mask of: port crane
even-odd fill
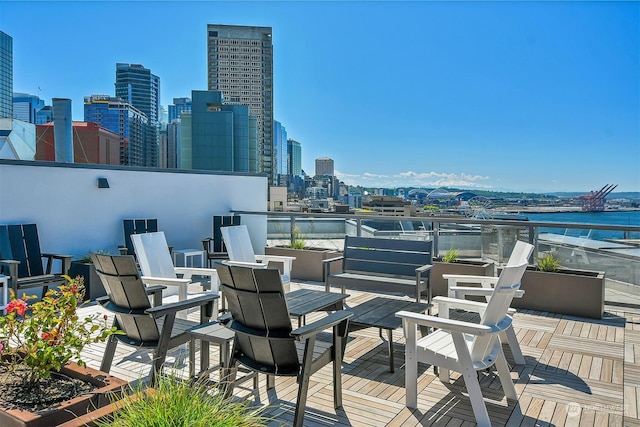
[[[607,184],[599,190],[595,191],[592,191],[587,194],[582,195],[576,198],[582,201],[582,210],[588,212],[599,212],[604,211],[605,199],[617,186],[612,184],[611,185]]]

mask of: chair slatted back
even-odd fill
[[[485,310],[482,314],[480,324],[488,326],[499,326],[502,330],[506,327],[505,323],[510,323],[511,319],[507,316],[507,312],[515,295],[519,288],[521,279],[528,264],[526,261],[517,265],[508,265],[503,269],[495,286],[491,297],[488,302]],[[478,336],[474,339],[473,346],[471,353],[472,360],[477,361],[481,361],[491,359],[495,360],[498,354],[500,343],[498,334],[488,334],[490,335]]]
[[[241,216],[237,215],[230,215],[226,216],[213,216],[213,238],[212,247],[210,248],[212,252],[223,253],[227,252],[226,246],[224,240],[222,236],[221,227],[236,226],[240,225]]]
[[[44,275],[42,257],[36,224],[19,224],[17,225],[4,225],[0,226],[0,258],[20,261],[18,268],[18,278]]]
[[[91,257],[98,275],[101,279],[110,301],[120,312],[115,314],[117,326],[124,331],[128,339],[145,343],[157,341],[159,337],[159,331],[155,319],[150,315],[144,314],[144,310],[151,308],[145,285],[141,280],[137,268],[134,257],[130,255],[117,256],[103,255],[92,253]]]
[[[523,241],[518,240],[515,244],[514,248],[506,265],[519,265],[526,262],[527,263],[534,249],[534,246],[530,244]]]
[[[230,266],[219,263],[215,265],[221,282],[222,289],[227,299],[232,318],[229,327],[235,331],[234,357],[243,364],[261,372],[290,376],[299,374],[299,363],[294,338],[290,335],[292,327],[284,291],[278,269],[256,269],[248,267]]]
[[[130,237],[132,235],[153,232],[158,232],[158,223],[157,219],[124,219],[123,222],[125,241],[125,245],[127,249],[127,255],[134,255],[134,249]]]
[[[249,262],[254,263],[256,262],[255,254],[246,225],[236,225],[238,226],[221,227],[220,230],[224,240],[229,257],[231,261]]]
[[[344,263],[343,268],[345,272],[357,272],[378,273],[386,275],[411,276],[416,277],[415,269],[421,266],[432,263],[432,242],[428,241],[374,238],[346,236],[344,247]]]
[[[176,276],[174,265],[168,247],[164,232],[151,232],[139,234],[133,234],[130,236],[141,271],[144,276],[175,278]]]

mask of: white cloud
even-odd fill
[[[423,172],[417,172],[411,171],[401,172],[391,175],[377,174],[367,172],[363,174],[353,174],[343,173],[336,170],[335,172],[338,179],[349,185],[355,185],[391,188],[398,187],[442,187],[477,188],[493,188],[485,183],[489,178],[488,176],[474,175],[465,173]]]

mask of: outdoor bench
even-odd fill
[[[346,287],[370,291],[398,292],[415,297],[416,302],[420,302],[423,293],[427,292],[427,302],[431,303],[431,289],[429,283],[430,270],[432,266],[432,241],[423,241],[346,236],[345,240],[343,256],[323,261],[323,272],[325,280],[325,290],[329,292],[332,285],[340,286],[343,294]],[[331,273],[331,263],[342,261],[342,268],[340,272]]]

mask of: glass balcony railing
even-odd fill
[[[410,217],[317,213],[257,212],[234,212],[243,215],[267,215],[267,239],[270,245],[287,244],[292,239],[292,229],[310,246],[340,249],[345,235],[380,237],[395,239],[422,239],[434,241],[434,257],[440,256],[451,249],[457,249],[459,259],[492,261],[498,266],[506,263],[516,240],[525,240],[535,245],[534,260],[552,252],[563,268],[604,271],[609,302],[617,301],[625,304],[640,305],[640,242],[636,239],[627,239],[623,237],[638,235],[640,227],[598,224],[585,224],[466,218],[462,217]],[[614,239],[592,237],[613,234],[621,237]]]

